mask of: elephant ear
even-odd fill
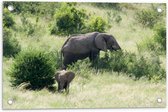
[[[107,46],[106,42],[104,38],[105,35],[103,34],[98,34],[95,38],[95,43],[96,47],[104,51],[107,51]]]
[[[59,81],[59,76],[60,72],[57,72],[55,75],[55,79],[58,83]]]
[[[69,83],[74,79],[75,75],[73,72],[67,72],[68,77],[68,81]]]

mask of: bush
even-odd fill
[[[122,51],[118,51],[116,52],[106,53],[104,57],[100,58],[100,59],[98,63],[98,68],[106,70],[112,70],[119,73],[121,72],[126,73],[130,76],[136,78],[134,79],[138,79],[142,77],[145,77],[150,80],[157,82],[158,80],[165,79],[166,73],[165,75],[165,70],[161,67],[159,57],[154,53],[149,56],[150,57],[140,56],[142,55],[137,56],[133,53],[126,52]]]
[[[28,13],[26,12],[33,14],[37,13],[38,9],[38,5],[41,3],[37,2],[15,2],[11,1],[13,2],[9,1],[5,1],[4,3],[4,7],[9,7],[7,6],[11,5],[15,8],[14,11],[14,12],[19,13],[23,13],[21,12],[26,13]]]
[[[147,52],[151,51],[155,51],[157,54],[158,45],[154,42],[153,38],[148,38],[141,41],[141,42],[137,44],[137,45],[138,52],[142,53],[140,52],[146,52],[147,50]]]
[[[122,72],[123,72],[127,73],[129,68],[130,65],[131,67],[132,63],[134,63],[136,59],[136,55],[135,54],[121,51],[119,52],[117,52],[111,53],[110,58],[111,56],[110,66],[113,70],[114,71],[119,72],[117,73]]]
[[[89,22],[88,28],[90,32],[96,31],[101,32],[105,32],[105,31],[107,27],[107,23],[104,19],[103,21],[103,18],[98,16],[99,17],[92,17]]]
[[[150,9],[146,10],[148,9],[144,9],[142,10],[137,12],[135,18],[137,22],[141,24],[145,27],[153,28],[154,25],[159,21],[161,20],[159,19],[162,15],[162,13],[160,13],[155,10]]]
[[[121,51],[116,51],[118,52],[114,52],[106,53],[104,57],[100,58],[100,60],[98,64],[98,67],[101,68],[111,70],[111,69],[116,72],[120,73],[121,72],[128,72],[128,70],[129,64],[133,63],[135,61],[136,57],[136,55],[135,54]]]
[[[166,24],[158,23],[160,24],[156,24],[154,27],[155,34],[154,35],[154,41],[160,45],[161,46],[161,50],[164,51],[166,50]]]
[[[53,25],[50,31],[52,33],[50,34],[66,35],[77,33],[81,31],[84,26],[84,20],[86,16],[85,11],[83,10],[79,10],[77,9],[72,5],[63,4],[60,9],[56,11],[54,18],[55,20]]]
[[[111,9],[117,10],[121,10],[120,4],[118,3],[92,3],[92,5],[100,8]]]
[[[122,17],[119,15],[117,15],[115,19],[116,24],[117,23],[120,23],[122,21]]]
[[[136,60],[129,69],[129,73],[130,73],[134,74],[131,76],[133,76],[137,79],[138,79],[144,76],[147,76],[149,72],[148,69],[149,66],[146,61],[144,57],[139,57],[141,58],[137,59]]]
[[[64,35],[68,35],[78,33],[83,33],[97,31],[101,32],[105,32],[105,31],[108,26],[106,21],[101,17],[98,17],[94,16],[89,18],[91,19],[86,20],[88,17],[83,9],[81,10],[77,10],[73,4],[63,4],[60,8],[60,9],[56,11],[56,13],[54,17],[55,20],[53,25],[51,26],[50,31],[51,34]],[[119,23],[121,20],[120,16],[119,18],[115,21]]]
[[[4,8],[3,11],[3,28],[6,27],[8,28],[13,27],[13,26],[15,23],[13,19],[13,17],[10,11],[6,8]]]
[[[147,77],[150,79],[148,80],[151,80],[155,82],[157,82],[159,80],[166,79],[166,72],[164,68],[162,68],[160,64],[161,64],[161,62],[159,58],[159,56],[154,53],[151,53],[150,60],[148,60],[149,66],[148,67],[149,73]]]
[[[122,17],[121,17],[119,12],[115,11],[114,12],[110,11],[107,11],[107,16],[108,24],[114,24],[115,21],[117,24],[120,24],[121,20],[122,22]]]
[[[157,54],[167,53],[166,52],[166,28],[164,24],[160,23],[159,23],[155,25],[154,28],[155,33],[154,34],[152,38],[149,38],[142,41],[141,43],[137,44],[138,49],[140,52],[144,51],[153,52],[153,51]]]
[[[117,73],[122,72],[127,73],[130,65],[135,62],[136,58],[136,56],[137,55],[126,52],[120,51],[122,52],[111,53],[111,57],[110,66],[113,70],[114,71],[119,72]]]
[[[39,17],[37,16],[34,22],[27,17],[30,16],[26,13],[24,14],[19,14],[21,15],[21,19],[20,17],[22,23],[21,26],[17,27],[18,32],[22,32],[28,37],[41,37],[42,35],[41,31],[43,31],[42,27],[40,23],[38,25]]]
[[[147,57],[140,56],[140,57],[136,59],[135,63],[133,64],[132,68],[130,68],[129,72],[132,73],[133,76],[137,79],[142,78],[140,77],[145,77],[149,80],[156,82],[159,80],[165,79],[166,78],[165,75],[166,77],[165,70],[161,67],[160,63],[161,65],[161,63],[158,56],[153,54],[151,56],[147,58]]]
[[[16,55],[14,54],[18,54],[16,53],[20,52],[21,48],[21,46],[20,46],[18,41],[14,38],[13,39],[11,30],[5,27],[4,26],[3,33],[3,56],[9,57],[14,56]]]
[[[30,85],[29,89],[41,89],[45,87],[48,87],[54,83],[54,79],[53,78],[55,71],[55,63],[56,63],[53,57],[47,53],[46,53],[43,51],[38,50],[34,50],[30,49],[31,50],[26,50],[21,52],[17,55],[12,68],[10,74],[12,78],[11,81],[13,86],[17,86],[23,83],[29,83]]]

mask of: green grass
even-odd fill
[[[144,79],[134,80],[127,75],[122,73],[118,75],[117,73],[113,72],[107,72],[96,74],[89,74],[91,79],[85,80],[78,75],[77,73],[75,78],[72,82],[70,88],[70,92],[68,95],[50,92],[49,90],[45,89],[39,91],[23,90],[16,88],[11,87],[10,77],[7,73],[8,70],[10,70],[11,65],[13,62],[13,58],[3,58],[3,109],[28,109],[51,108],[109,108],[132,107],[166,107],[166,85],[165,81],[161,81],[157,83],[153,83]],[[151,38],[153,35],[153,31],[148,28],[143,28],[135,23],[134,16],[135,11],[127,9],[123,12],[119,13],[122,18],[120,25],[112,21],[112,27],[107,30],[107,33],[114,35],[114,36],[120,45],[122,49],[131,52],[138,53],[136,44],[147,38]],[[49,27],[48,27],[52,20],[51,21],[45,18],[39,18],[39,22],[37,23],[41,28],[35,35],[31,37],[27,37],[24,32],[13,32],[14,35],[18,40],[21,45],[23,51],[24,50],[30,47],[44,49],[48,51],[56,50],[60,50],[67,37],[51,36],[49,33]],[[84,4],[80,5],[77,7],[86,9],[88,13],[95,14],[104,17],[102,18],[107,18],[107,14],[106,11],[109,11],[109,9],[99,9],[99,8]],[[139,9],[148,8],[151,6],[147,4],[140,5],[139,4],[132,4]],[[15,21],[18,26],[22,26],[21,25],[20,15],[14,15]],[[162,67],[165,68],[166,66],[166,56],[160,56],[162,63]],[[10,98],[14,99],[14,103],[10,106],[7,102]],[[161,103],[157,103],[157,98],[162,98],[163,102]],[[30,19],[35,22],[36,17],[30,16],[29,20]],[[57,89],[57,82],[55,86]],[[114,12],[114,10],[110,10],[110,11]]]
[[[17,89],[13,89],[10,85],[9,80],[10,78],[4,72],[3,77],[3,108],[6,109],[27,109],[50,108],[110,108],[131,107],[165,107],[166,105],[166,86],[164,82],[157,83],[157,84],[148,82],[144,79],[139,80],[135,81],[131,79],[124,74],[117,75],[117,73],[116,73],[104,72],[106,73],[98,74],[89,74],[91,75],[91,79],[86,82],[88,83],[84,84],[81,83],[83,79],[77,74],[70,87],[70,92],[68,95],[64,94],[61,94],[57,92],[50,92],[49,90],[45,89],[38,91],[23,90]],[[9,98],[10,98],[14,99],[14,103],[10,106],[7,102]],[[11,63],[13,62],[9,61],[5,61],[3,64],[5,67]],[[157,103],[157,98],[162,98],[163,102],[161,103]],[[54,85],[57,87],[57,84]]]

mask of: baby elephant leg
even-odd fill
[[[64,88],[64,83],[62,82],[58,82],[58,92],[62,93]]]
[[[66,93],[69,93],[69,84],[67,84],[65,88]]]
[[[59,93],[61,88],[60,87],[60,82],[58,82],[58,91]]]

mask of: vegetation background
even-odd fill
[[[166,4],[155,3],[145,4],[109,3],[83,3],[39,2],[3,2],[3,9],[3,109],[28,109],[51,108],[109,108],[132,107],[166,107],[166,41]],[[99,59],[98,65],[94,65],[87,59],[78,62],[68,68],[76,73],[76,78],[72,81],[69,94],[60,94],[56,91],[57,85],[52,78],[55,72],[60,70],[61,64],[60,50],[62,45],[69,36],[68,35],[85,33],[94,31],[105,32],[114,36],[119,43],[122,49],[120,52],[101,52]],[[7,100],[13,100],[13,104],[9,105]],[[13,6],[14,10],[10,11],[8,6]],[[162,99],[161,103],[156,102],[158,98]]]

